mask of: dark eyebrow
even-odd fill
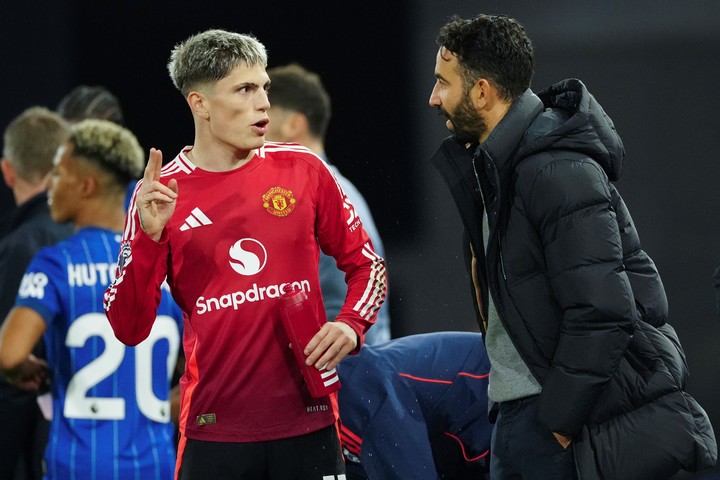
[[[248,82],[244,82],[237,84],[235,88],[239,88],[248,87],[256,89],[259,88],[268,89],[271,83],[270,80],[262,85],[261,85],[255,82],[249,81]]]

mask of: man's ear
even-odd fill
[[[89,175],[85,175],[85,177],[80,185],[82,192],[82,198],[89,198],[95,196],[100,188],[100,184],[95,176]]]
[[[5,158],[0,159],[0,170],[2,174],[3,179],[6,185],[11,189],[13,188],[16,182],[16,177],[13,165]]]
[[[299,142],[307,136],[309,132],[309,123],[305,114],[299,112],[292,111],[288,115],[282,127],[284,136],[286,138],[292,139],[291,141]]]
[[[492,110],[499,100],[498,91],[486,78],[479,78],[473,87],[470,94],[475,108],[479,110]]]
[[[206,102],[206,98],[204,94],[197,91],[191,91],[187,97],[187,101],[194,115],[204,119],[209,119],[209,112],[207,108]]]

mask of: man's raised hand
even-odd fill
[[[156,241],[160,239],[163,229],[173,214],[178,196],[178,188],[176,179],[171,179],[166,186],[160,182],[162,163],[162,154],[160,150],[151,147],[147,165],[145,169],[142,184],[136,195],[136,201],[141,227],[146,234]]]

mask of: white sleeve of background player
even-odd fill
[[[345,272],[348,286],[348,292],[345,303],[336,319],[346,322],[363,335],[374,321],[378,310],[383,303],[387,287],[386,268],[384,259],[375,252],[371,241],[364,229],[361,220],[329,167],[323,161],[323,166],[318,173],[318,199],[316,229],[319,243],[323,252],[335,258],[339,269]]]

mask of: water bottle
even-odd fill
[[[336,369],[328,370],[324,368],[318,369],[313,365],[307,366],[305,362],[307,357],[304,353],[304,349],[317,332],[322,328],[322,323],[305,292],[299,289],[293,289],[279,297],[282,323],[290,340],[295,358],[300,368],[306,384],[312,397],[319,398],[326,396],[340,388],[339,376]]]

